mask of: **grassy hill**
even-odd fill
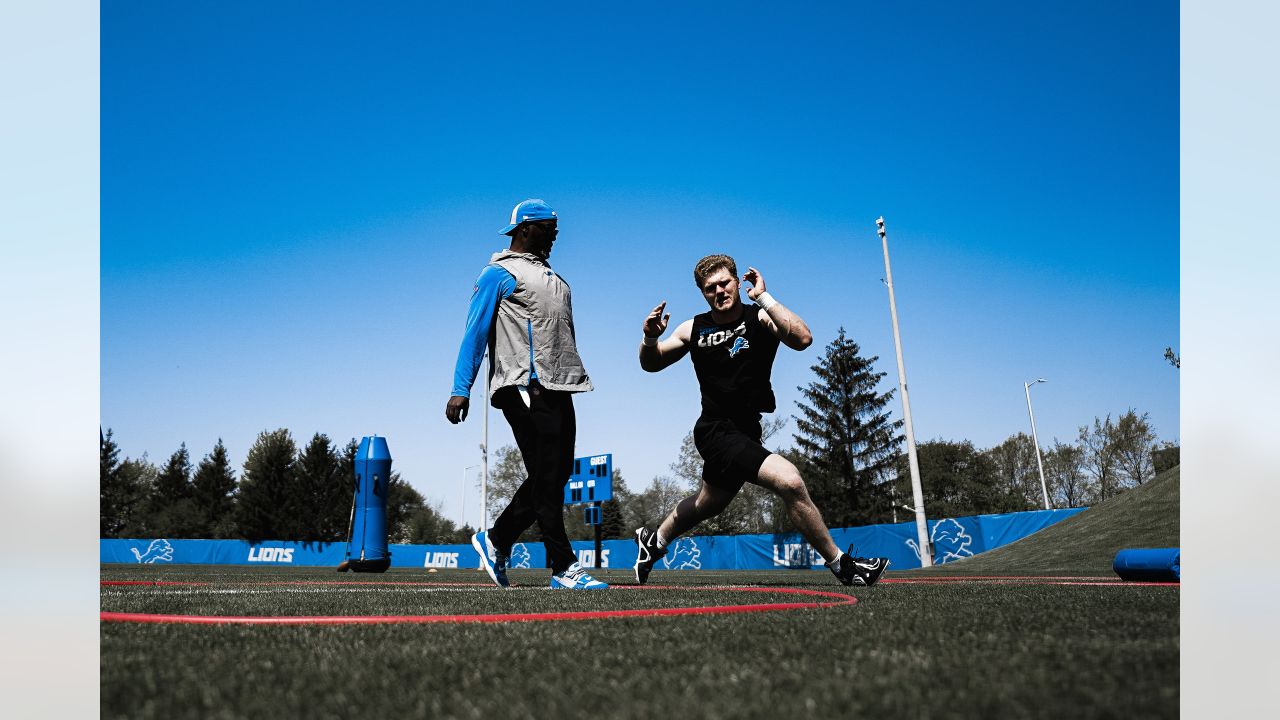
[[[1124,548],[1179,547],[1179,502],[1180,466],[1174,466],[1147,483],[1020,540],[970,558],[911,572],[923,574],[954,575],[1092,575],[1115,577],[1112,565],[1116,552]]]

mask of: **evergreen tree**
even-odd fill
[[[245,463],[236,503],[237,526],[240,536],[252,542],[266,540],[298,540],[296,519],[298,505],[294,496],[294,482],[296,447],[289,430],[282,428],[274,431],[262,431],[250,449]]]
[[[147,502],[148,525],[152,533],[160,537],[177,538],[197,537],[200,533],[200,523],[194,499],[191,476],[192,468],[188,451],[183,442],[178,451],[174,452],[156,477]]]
[[[233,537],[235,533],[234,510],[236,477],[228,459],[227,451],[220,437],[213,450],[202,458],[195,470],[192,482],[192,496],[196,508],[198,537],[221,539]]]
[[[342,462],[327,435],[316,433],[308,444],[299,454],[295,469],[295,485],[299,493],[298,502],[300,507],[299,528],[302,539],[320,541],[336,541],[345,540],[346,527],[349,517],[349,505],[353,491],[352,484],[342,476]]]
[[[120,473],[119,449],[112,437],[112,432],[109,428],[104,435],[100,427],[100,538],[117,538],[127,521],[126,504],[125,498],[131,493],[121,485],[122,477]]]
[[[819,379],[800,390],[805,400],[797,403],[801,413],[796,419],[799,433],[794,436],[804,462],[799,468],[805,478],[814,501],[822,511],[829,527],[859,525],[882,521],[888,510],[888,489],[885,483],[892,476],[902,438],[897,433],[902,421],[892,421],[886,408],[894,392],[877,393],[876,387],[885,374],[874,372],[874,364],[878,357],[862,358],[858,344],[847,338],[842,327],[838,337],[826,347],[824,356],[812,369]]]
[[[153,538],[157,536],[147,512],[148,499],[155,484],[158,473],[156,466],[150,463],[145,452],[142,457],[137,459],[127,459],[121,463],[118,469],[118,486],[120,490],[121,510],[119,517],[121,524],[117,537],[128,538]]]

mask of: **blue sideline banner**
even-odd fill
[[[345,557],[346,543],[265,541],[258,544],[235,540],[126,539],[101,539],[99,556],[102,563],[221,564],[336,567]],[[654,570],[823,568],[823,560],[797,533],[726,536],[689,536],[676,540]],[[945,518],[929,522],[934,564],[953,562],[1012,542],[1081,512],[1085,508]],[[833,539],[842,550],[852,545],[856,555],[888,557],[894,570],[921,567],[914,522],[832,529]],[[470,545],[420,545],[390,544],[392,568],[479,568],[479,557]],[[603,568],[631,568],[638,555],[634,539],[602,541],[600,562]],[[517,543],[513,548],[510,563],[511,568],[546,568],[546,555],[542,543]],[[571,545],[584,567],[595,566],[595,542],[577,541]]]

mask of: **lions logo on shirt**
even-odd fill
[[[734,357],[741,351],[749,348],[749,342],[743,337],[737,337],[732,345],[728,350],[730,357]]]
[[[746,347],[745,335],[747,330],[745,320],[736,327],[731,329],[721,329],[717,327],[702,328],[698,341],[698,347],[712,347],[723,344],[731,339],[736,340],[731,350],[731,355]],[[742,347],[738,347],[738,343],[742,343]]]

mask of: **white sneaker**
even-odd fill
[[[608,589],[608,584],[596,580],[585,571],[577,561],[560,573],[551,575],[550,588],[557,589],[588,590]]]

